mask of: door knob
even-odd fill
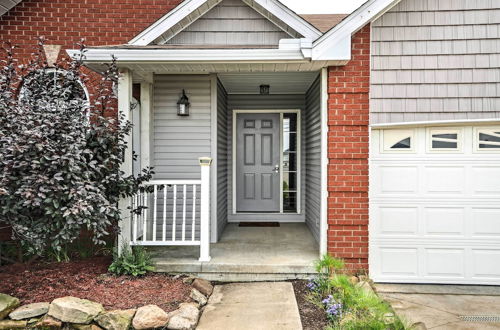
[[[276,164],[273,170],[275,173],[279,173],[279,172],[280,167],[278,163],[277,166]]]

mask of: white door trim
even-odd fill
[[[282,139],[282,121],[284,113],[293,113],[297,114],[297,179],[297,213],[286,213],[289,214],[301,214],[301,192],[302,194],[301,186],[302,182],[301,169],[301,154],[302,150],[301,145],[301,109],[274,109],[248,110],[234,109],[232,112],[232,215],[241,214],[254,214],[254,213],[242,212],[237,212],[236,180],[236,121],[238,114],[247,113],[273,113],[280,114],[280,130],[279,134],[280,144],[280,213],[270,213],[273,214],[283,214],[283,186],[282,188],[283,170]],[[258,214],[263,214],[261,213],[255,213]]]

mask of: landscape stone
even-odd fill
[[[200,292],[196,289],[194,287],[191,291],[190,297],[200,305],[198,306],[203,306],[207,304],[208,299]]]
[[[34,303],[26,305],[19,307],[10,313],[9,317],[14,320],[19,320],[28,319],[43,315],[47,313],[49,308],[49,302],[41,302],[39,303]]]
[[[64,322],[82,324],[90,324],[94,318],[105,310],[101,304],[84,299],[73,297],[56,298],[50,305],[48,313],[51,316]]]
[[[23,320],[1,320],[0,323],[0,330],[20,329],[25,329],[27,326],[27,321]]]
[[[5,294],[0,293],[0,320],[4,319],[11,311],[18,307],[20,303],[19,299],[16,298]]]
[[[184,284],[192,284],[195,279],[195,277],[191,276],[190,276],[183,278],[182,281]]]
[[[209,281],[202,279],[199,278],[195,279],[193,283],[192,282],[193,287],[203,294],[208,297],[209,296],[211,295],[213,291],[213,287],[211,283]]]
[[[36,329],[42,329],[46,330],[51,329],[61,329],[62,327],[62,322],[48,315],[45,315],[35,326]]]
[[[169,321],[167,325],[167,329],[172,330],[188,330],[195,329],[199,319],[200,313],[198,306],[194,303],[182,303],[177,310],[170,313],[169,316]]]
[[[134,328],[138,330],[160,328],[164,328],[167,324],[169,320],[168,314],[159,307],[155,305],[147,305],[137,309],[132,324]]]
[[[369,282],[365,281],[362,281],[358,283],[357,282],[356,287],[362,288],[361,289],[366,293],[368,293],[375,294],[372,287]]]
[[[356,276],[352,276],[350,277],[350,281],[353,285],[357,285],[355,284],[359,283],[359,278]]]
[[[129,329],[130,326],[135,313],[135,309],[131,309],[127,310],[118,310],[110,311],[100,314],[95,320],[100,326],[107,330],[124,330]]]
[[[104,329],[95,324],[68,324],[62,329],[67,330],[102,330]]]

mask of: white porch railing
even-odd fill
[[[152,192],[140,192],[132,198],[132,209],[140,208],[140,212],[134,213],[131,220],[131,238],[130,245],[157,246],[200,246],[200,261],[210,261],[209,244],[210,244],[209,219],[210,159],[203,159],[208,163],[204,164],[200,158],[201,170],[201,180],[157,180],[146,183],[147,186],[152,187]]]

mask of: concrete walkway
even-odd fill
[[[207,305],[204,310],[197,328],[197,330],[212,330],[216,329],[233,330],[302,330],[302,327],[299,312],[292,285],[291,283],[281,282],[270,283],[266,282],[263,283],[238,283],[223,285],[216,285]]]
[[[498,287],[483,287],[444,285],[439,286],[421,285],[406,285],[378,284],[376,287],[378,294],[391,304],[397,314],[407,320],[410,324],[421,323],[421,329],[455,330],[484,329],[500,329],[500,322],[468,322],[461,320],[461,316],[500,316],[500,291]]]

